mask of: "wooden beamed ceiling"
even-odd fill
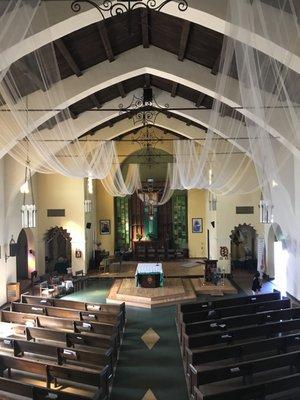
[[[74,74],[79,77],[89,68],[107,60],[111,62],[117,61],[118,55],[131,49],[141,45],[145,48],[154,46],[170,52],[176,55],[180,61],[187,59],[204,66],[213,69],[222,47],[223,35],[206,28],[181,19],[151,10],[137,9],[132,12],[129,19],[127,14],[121,14],[106,20],[88,26],[73,32],[53,42],[61,79],[64,79]],[[38,77],[39,69],[35,59],[32,55],[27,55],[12,65],[19,70],[14,73],[20,93],[24,96],[31,93],[40,88],[38,80],[43,81],[42,76]],[[44,64],[50,69],[52,82],[55,83],[55,66],[51,56],[52,48],[50,44],[39,50],[39,59],[45,59]],[[35,77],[28,78],[28,72],[22,67],[26,62],[30,66],[29,70],[36,70]],[[120,87],[120,93],[124,94]]]
[[[131,49],[141,45],[145,48],[155,46],[176,55],[179,61],[188,60],[211,69],[212,74],[218,74],[223,39],[223,35],[199,25],[159,12],[143,9],[137,9],[129,15],[122,14],[75,31],[54,42],[54,47],[61,78],[64,79],[75,74],[79,79],[86,69],[103,62],[118,62],[118,55]],[[126,98],[127,93],[145,86],[153,86],[170,93],[172,97],[178,96],[190,101],[198,108],[211,108],[213,101],[211,97],[180,84],[155,76],[145,74],[119,83],[91,95],[70,107],[70,114],[73,119],[77,118],[80,113],[93,109],[101,109],[105,103],[119,97]],[[14,64],[12,68],[16,73],[18,86],[22,95],[28,94],[38,89],[43,89],[42,78],[39,74],[38,66],[34,65],[34,57],[26,56]],[[39,50],[45,61],[49,56],[52,46],[48,45]],[[228,107],[223,106],[221,116],[232,115],[232,110]],[[56,126],[55,117],[40,127],[40,128]],[[238,119],[244,119],[237,111],[234,116]],[[49,69],[56,68],[50,62]],[[234,69],[232,76],[237,77]],[[190,121],[191,125],[197,125]]]

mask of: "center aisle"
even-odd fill
[[[111,400],[188,400],[186,385],[175,322],[175,306],[170,306],[150,310],[130,307],[126,307],[127,321],[116,374],[114,378]],[[75,300],[105,302],[106,293],[113,281],[103,280],[94,283],[87,289],[65,297]]]

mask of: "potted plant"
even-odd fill
[[[136,236],[137,240],[140,242],[142,238],[143,237],[141,233],[137,233]]]

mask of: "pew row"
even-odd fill
[[[234,387],[230,385],[226,386],[208,385],[203,385],[195,388],[194,396],[194,400],[257,400],[267,400],[268,395],[276,394],[279,395],[292,389],[299,389],[300,372],[284,376],[278,376],[272,379],[267,380],[263,382],[254,382],[251,384],[243,385],[242,382]],[[290,396],[284,398],[285,400],[294,398]],[[281,396],[280,397],[275,398],[283,400]],[[294,397],[295,399],[300,397]]]
[[[119,321],[115,324],[97,323],[99,322],[74,320],[56,317],[51,317],[40,315],[10,311],[4,310],[0,312],[0,318],[1,322],[9,322],[19,324],[23,324],[27,326],[34,326],[59,330],[64,330],[73,332],[77,333],[84,332],[88,332],[105,335],[113,335],[119,333]]]
[[[19,371],[26,376],[27,374],[36,376],[44,382],[47,388],[50,388],[51,384],[57,387],[58,383],[63,384],[75,385],[79,383],[90,386],[94,386],[99,389],[101,388],[104,396],[108,396],[108,368],[104,367],[101,371],[93,371],[86,368],[77,368],[75,369],[66,365],[65,366],[61,366],[35,361],[22,359],[12,356],[0,355],[0,376],[3,377],[5,372],[6,372],[8,378],[12,378],[13,371]]]
[[[289,371],[300,372],[300,350],[292,352],[258,359],[250,361],[237,362],[224,366],[214,366],[214,369],[210,366],[196,366],[198,367],[191,366],[191,391],[193,395],[193,388],[219,381],[223,381],[241,377],[243,384],[249,383],[256,379],[255,374],[267,372],[282,368],[287,368],[288,366]]]
[[[181,315],[181,321],[178,322],[178,329],[180,337],[180,342],[182,339],[183,327],[183,323],[186,324],[197,322],[209,321],[213,319],[219,319],[237,316],[240,315],[246,315],[255,314],[267,311],[286,309],[291,307],[290,299],[285,298],[283,299],[251,304],[240,306],[240,305],[223,308],[213,310],[209,310],[197,312],[186,313]]]
[[[217,300],[213,301],[197,302],[178,304],[177,309],[177,315],[180,320],[180,315],[186,313],[207,310],[207,309],[212,310],[220,308],[224,308],[233,306],[238,305],[242,305],[251,304],[269,301],[275,300],[279,300],[281,297],[281,293],[275,289],[272,293],[261,294],[257,295],[236,297]]]
[[[65,347],[59,347],[46,343],[33,342],[19,339],[14,339],[2,338],[0,341],[0,353],[13,355],[16,357],[24,357],[28,358],[37,356],[50,358],[58,365],[62,365],[67,364],[81,366],[87,366],[90,368],[102,368],[108,365],[109,371],[109,379],[111,379],[113,372],[113,349],[111,348],[103,352],[97,351],[93,348],[89,350],[84,350],[72,349]]]
[[[123,316],[122,311],[118,314],[112,315],[107,312],[97,311],[80,311],[75,309],[71,309],[61,308],[49,306],[44,306],[40,305],[38,306],[22,303],[13,302],[10,306],[10,311],[30,314],[43,315],[51,317],[55,317],[88,322],[97,322],[107,324],[112,324],[118,327],[118,336],[121,340],[123,332],[124,326],[122,322]]]
[[[279,310],[274,310],[253,314],[248,314],[231,317],[224,318],[198,322],[187,324],[183,323],[182,328],[183,333],[187,335],[191,335],[200,333],[220,331],[224,331],[244,326],[253,325],[260,325],[271,322],[276,322],[282,320],[295,319],[300,318],[300,308],[291,308],[287,309]]]
[[[102,400],[108,397],[104,394],[102,389],[97,389],[92,397],[88,396],[88,397],[83,394],[70,393],[65,391],[60,391],[53,389],[39,387],[35,385],[17,381],[17,380],[0,377],[0,391],[8,392],[14,395],[22,396],[27,399],[38,400],[47,400],[51,399],[60,400]]]
[[[74,309],[82,311],[101,311],[109,313],[113,315],[115,314],[119,315],[120,311],[123,315],[123,319],[125,320],[126,311],[125,310],[125,303],[118,305],[97,303],[85,302],[53,298],[46,298],[38,296],[34,296],[26,294],[21,294],[21,302],[33,305],[43,305],[55,307],[64,308]]]
[[[228,344],[234,344],[234,342],[244,341],[250,338],[256,339],[260,337],[269,338],[278,334],[300,330],[300,318],[292,320],[273,322],[262,325],[245,327],[229,330],[222,333],[208,333],[192,335],[191,336],[185,335],[183,341],[185,345],[183,352],[184,359],[186,354],[185,348],[187,347],[191,349],[202,348],[208,346],[212,346]]]

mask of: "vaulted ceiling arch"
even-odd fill
[[[71,0],[64,2],[48,2],[47,7],[50,18],[54,22],[46,29],[41,30],[33,35],[28,37],[11,47],[5,50],[0,56],[0,71],[19,59],[32,52],[52,42],[60,39],[71,33],[101,21],[100,13],[94,8],[83,7],[81,13],[71,13],[70,8]],[[226,19],[227,5],[227,1],[217,1],[189,0],[189,8],[184,12],[178,11],[178,3],[174,1],[164,7],[163,12],[170,16],[176,17],[207,28],[223,35],[234,35],[234,31],[231,27],[231,25]],[[251,34],[245,32],[243,39],[245,43],[274,58],[284,65],[288,62],[289,67],[294,71],[300,73],[300,55],[295,53],[295,49],[289,49],[268,40],[259,35]],[[35,18],[39,19],[39,12]],[[266,4],[265,7],[271,7]]]
[[[152,47],[148,49],[137,47],[119,55],[119,62],[109,64],[104,62],[87,69],[79,79],[75,75],[70,76],[59,83],[63,87],[64,99],[58,98],[56,93],[58,84],[53,85],[49,90],[46,97],[57,99],[54,109],[64,109],[71,106],[75,103],[102,90],[142,74],[150,74],[159,76],[193,89],[212,98],[218,97],[225,104],[230,107],[239,108],[239,112],[258,123],[293,153],[299,156],[299,151],[293,143],[284,112],[278,109],[273,114],[268,125],[246,110],[242,109],[238,95],[238,82],[232,78],[231,92],[221,97],[215,92],[216,76],[210,73],[210,69],[187,60],[183,64],[178,61],[176,56],[158,48]],[[42,124],[58,113],[58,111],[33,111],[31,117],[34,121],[34,127]],[[30,107],[39,109],[43,108],[43,97],[39,90],[27,96]],[[188,117],[193,120],[197,120],[201,123],[205,111],[209,114],[208,110],[193,110],[194,115]],[[178,108],[180,100],[178,96],[168,102]],[[19,139],[26,133],[21,131],[15,136]],[[5,150],[8,151],[14,143],[9,143]],[[28,132],[32,131],[33,126],[30,126]],[[209,117],[207,117],[206,126],[209,122]],[[16,123],[11,120],[12,126]]]

